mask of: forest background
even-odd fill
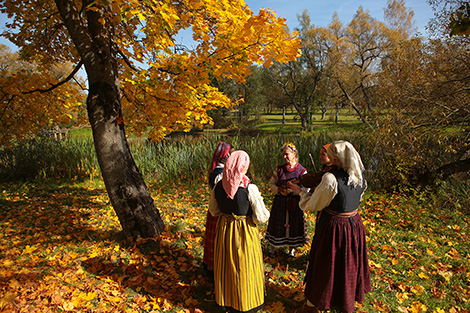
[[[336,139],[352,141],[363,157],[369,186],[361,208],[368,235],[374,290],[358,308],[359,312],[469,312],[470,291],[468,232],[469,215],[469,154],[468,2],[432,1],[437,17],[428,25],[434,36],[426,39],[415,34],[413,14],[402,1],[388,1],[384,23],[371,16],[362,6],[346,26],[334,16],[329,27],[314,27],[306,11],[299,16],[298,34],[289,33],[282,21],[265,11],[256,16],[236,4],[204,2],[219,19],[210,18],[208,9],[159,6],[161,25],[145,28],[158,20],[140,2],[116,1],[114,5],[82,2],[84,10],[74,12],[72,2],[30,2],[28,11],[13,1],[1,1],[0,9],[16,18],[11,33],[2,34],[22,48],[16,54],[1,46],[0,171],[2,186],[0,217],[2,225],[0,275],[0,307],[3,311],[152,312],[216,312],[212,287],[200,267],[208,191],[206,178],[209,161],[219,140],[227,141],[251,154],[250,178],[259,186],[268,208],[273,200],[267,182],[275,167],[282,162],[278,148],[287,140],[299,146],[300,162],[313,172],[319,169],[319,147]],[[303,304],[303,278],[309,249],[308,245],[297,250],[295,260],[280,252],[274,257],[265,257],[267,289],[266,312],[286,312]],[[195,52],[171,43],[172,31],[184,26],[185,15],[199,45]],[[149,39],[160,26],[168,36],[159,37],[159,47],[148,46],[142,35],[119,31],[139,26]],[[91,50],[86,50],[79,42],[87,32],[73,23],[83,14],[87,19]],[[165,53],[152,55],[152,67],[137,69],[143,54],[160,49]],[[85,64],[89,88],[74,75]],[[242,27],[221,21],[220,16],[238,17]],[[309,235],[313,234],[314,216],[308,216]],[[122,39],[131,34],[134,50]],[[120,47],[101,50],[109,41]],[[65,24],[77,51],[64,31]],[[239,32],[244,36],[235,39],[230,35]],[[65,140],[52,139],[66,133]],[[111,29],[122,36],[114,38]]]

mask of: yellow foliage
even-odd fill
[[[97,16],[96,21],[109,31],[109,35],[124,59],[116,56],[119,66],[119,74],[123,95],[123,119],[130,130],[139,134],[147,131],[151,125],[150,135],[154,139],[161,139],[167,133],[177,129],[189,130],[194,125],[212,123],[206,112],[217,107],[229,107],[240,99],[231,99],[210,85],[212,79],[231,78],[241,82],[250,74],[248,67],[254,63],[270,65],[275,61],[283,63],[293,60],[300,54],[300,42],[295,33],[289,33],[284,19],[276,16],[274,12],[263,8],[257,15],[242,1],[195,0],[182,3],[162,1],[118,0],[106,5],[101,2],[92,2],[79,16],[84,26],[88,23],[87,12]],[[34,1],[25,3],[14,0],[7,0],[4,5],[6,9],[22,26],[20,30],[12,31],[8,36],[28,54],[34,55],[44,64],[67,60],[76,63],[79,59],[78,53],[64,27],[57,27],[56,37],[45,39],[49,35],[43,25],[51,27],[64,24],[53,1],[46,6]],[[43,126],[46,122],[34,120],[46,113],[50,117],[44,121],[68,122],[72,113],[62,115],[64,106],[69,111],[77,107],[77,90],[70,90],[65,85],[54,93],[63,107],[59,109],[46,106],[51,103],[45,94],[33,93],[20,99],[21,92],[36,89],[39,82],[56,82],[42,72],[33,79],[19,73],[0,83],[17,89],[8,92],[16,97],[18,104],[15,108],[17,114],[30,115],[15,134],[21,137],[33,124]],[[185,30],[192,32],[195,47],[191,50],[178,45],[178,33]],[[70,5],[75,6],[76,2],[70,0]],[[15,121],[15,117],[8,117],[10,121]]]
[[[254,63],[269,65],[274,61],[285,62],[295,59],[299,54],[300,43],[296,36],[286,31],[285,19],[279,18],[270,10],[261,10],[257,16],[241,1],[223,1],[201,0],[180,4],[152,1],[114,1],[106,8],[95,2],[87,6],[86,10],[100,15],[98,22],[105,26],[112,25],[117,29],[113,39],[129,63],[122,63],[120,78],[125,96],[123,103],[124,119],[131,130],[138,133],[146,131],[148,124],[152,125],[151,136],[155,139],[160,139],[168,132],[177,129],[189,129],[192,123],[201,124],[212,123],[206,111],[218,107],[227,107],[240,99],[230,99],[209,85],[211,77],[219,78],[228,77],[243,81],[249,73],[248,66]],[[68,123],[73,115],[70,111],[75,110],[81,105],[76,96],[83,97],[76,89],[71,89],[68,84],[58,88],[53,93],[55,101],[50,101],[51,95],[38,92],[23,95],[28,91],[41,89],[41,84],[58,82],[42,70],[35,75],[25,75],[20,70],[9,75],[2,74],[1,85],[10,87],[6,94],[15,99],[14,103],[5,102],[1,105],[9,108],[4,116],[6,129],[16,128],[10,139],[34,132],[51,121],[55,123]],[[21,3],[22,11],[18,11],[18,0],[5,1],[5,8],[24,25],[18,33],[13,31],[10,35],[25,52],[42,51],[43,55],[39,58],[42,62],[68,59],[76,63],[77,54],[66,33],[60,32],[47,43],[36,35],[46,31],[33,21],[48,18],[48,23],[60,25],[59,15],[46,12],[47,8],[56,13],[53,3],[48,7],[40,6],[35,2]],[[191,29],[196,46],[195,50],[175,49],[176,35],[184,29]],[[142,68],[138,71],[128,71],[128,64]],[[50,107],[55,103],[62,104],[63,108]],[[27,20],[26,14],[38,16]],[[23,125],[14,125],[20,119]],[[83,23],[88,22],[83,15]]]
[[[410,308],[409,307],[409,312],[414,313],[427,312],[427,306],[419,302],[414,302]]]
[[[69,83],[60,85],[51,92],[42,92],[58,82],[71,70],[70,64],[62,65],[53,64],[47,67],[41,66],[34,62],[27,62],[20,59],[18,53],[10,53],[6,46],[0,46],[0,85],[1,89],[0,96],[0,109],[2,113],[0,117],[0,144],[7,144],[11,139],[27,137],[34,134],[46,126],[52,126],[61,123],[68,124],[78,112],[84,100],[84,96],[77,87]]]

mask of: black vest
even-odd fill
[[[342,168],[331,172],[336,177],[338,184],[338,192],[332,200],[330,204],[327,208],[333,211],[341,213],[354,211],[358,208],[364,188],[365,184],[365,180],[363,177],[363,186],[356,186],[358,187],[348,186],[347,183],[349,178],[349,174]]]
[[[253,214],[248,197],[248,188],[239,187],[233,199],[228,198],[221,181],[217,183],[215,190],[215,197],[217,201],[219,209],[222,213],[231,215],[232,214],[239,216],[248,216]]]
[[[215,184],[215,179],[219,174],[223,173],[223,168],[219,167],[216,167],[212,172],[209,177],[209,185],[211,189],[213,189]]]

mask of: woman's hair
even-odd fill
[[[295,153],[295,159],[297,163],[298,161],[298,152],[296,147],[293,143],[289,142],[287,142],[283,144],[281,148],[281,152],[282,152],[287,149],[288,149]]]

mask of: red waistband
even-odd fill
[[[357,209],[353,211],[347,212],[342,212],[342,213],[331,210],[327,208],[324,210],[331,215],[339,217],[346,218],[352,217],[358,214],[358,210]]]

